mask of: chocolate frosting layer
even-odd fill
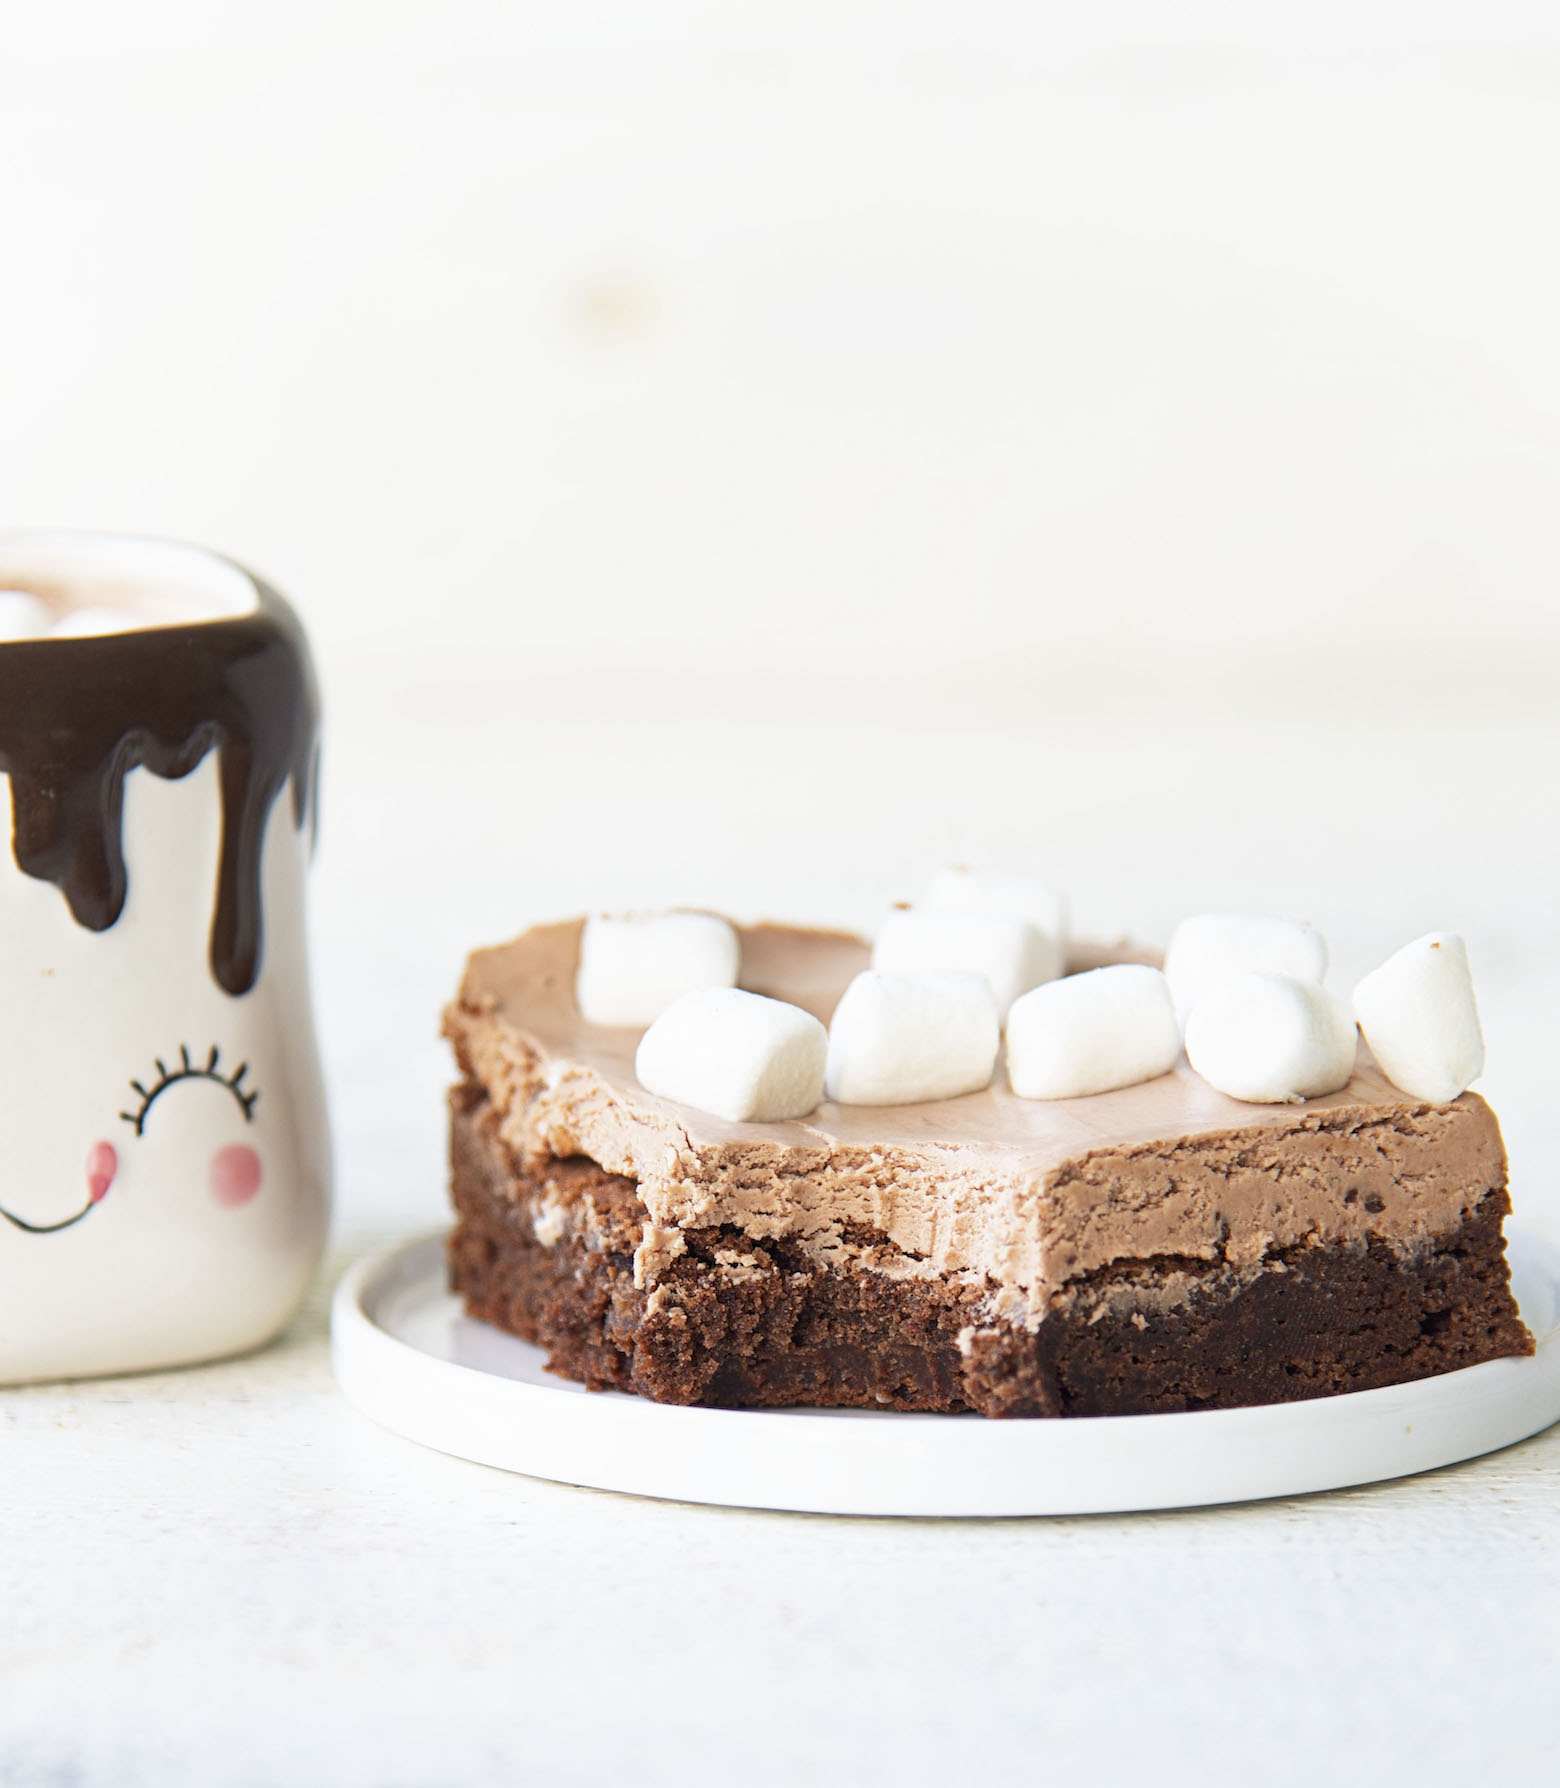
[[[25,873],[58,886],[78,923],[95,932],[110,928],[123,911],[128,886],[123,844],[124,776],[138,764],[167,779],[185,776],[213,749],[218,753],[223,825],[208,959],[217,984],[235,997],[249,991],[259,972],[263,947],[261,860],[266,823],[279,792],[290,782],[294,823],[301,828],[316,811],[318,701],[311,661],[301,627],[283,598],[254,578],[257,599],[251,613],[86,637],[27,639],[0,643],[0,767],[11,777],[14,859]]]
[[[445,1024],[466,1067],[499,1107],[503,1140],[519,1154],[587,1155],[609,1171],[634,1176],[651,1216],[638,1264],[647,1281],[682,1249],[681,1230],[730,1223],[754,1236],[801,1235],[821,1254],[849,1253],[890,1274],[968,1274],[996,1291],[996,1314],[1034,1322],[1074,1279],[1122,1259],[1216,1259],[1254,1270],[1270,1253],[1314,1237],[1317,1243],[1379,1239],[1412,1252],[1457,1226],[1488,1189],[1505,1184],[1504,1150],[1492,1112],[1474,1094],[1439,1109],[1399,1094],[1363,1052],[1345,1090],[1295,1107],[1246,1105],[1217,1092],[1184,1064],[1157,1080],[1090,1098],[1051,1102],[1022,1101],[1007,1091],[1001,1067],[991,1089],[950,1100],[884,1109],[823,1104],[803,1121],[737,1125],[645,1093],[632,1071],[639,1033],[589,1026],[576,1010],[572,989],[581,922],[535,929],[506,947],[476,953]],[[826,1023],[844,987],[869,961],[867,945],[845,935],[766,925],[743,929],[743,986],[800,1004]],[[1075,967],[1136,953],[1096,952]],[[862,1229],[878,1232],[882,1244],[862,1244]]]

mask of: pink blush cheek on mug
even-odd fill
[[[224,1208],[235,1209],[248,1203],[259,1191],[262,1178],[262,1165],[256,1151],[245,1144],[233,1144],[219,1150],[212,1158],[209,1171],[209,1181],[213,1197]]]

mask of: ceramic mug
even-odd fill
[[[319,1258],[329,1214],[329,1141],[309,996],[303,892],[316,812],[317,700],[305,638],[283,599],[238,566],[196,548],[112,535],[0,533],[0,767],[9,783],[13,836],[0,877],[0,1382],[91,1375],[183,1364],[250,1349],[276,1334],[298,1306]]]

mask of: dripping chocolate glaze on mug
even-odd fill
[[[12,847],[0,864],[0,1311],[0,1382],[135,1371],[214,1358],[260,1345],[286,1323],[308,1288],[326,1236],[331,1176],[329,1128],[312,1019],[305,892],[316,808],[318,702],[304,631],[280,595],[229,561],[195,547],[88,533],[0,534],[0,769],[11,790]]]
[[[242,995],[254,985],[263,946],[261,850],[271,806],[289,783],[294,825],[311,825],[317,799],[318,703],[311,662],[301,628],[286,601],[259,579],[252,579],[259,603],[248,613],[92,635],[11,640],[0,647],[0,766],[12,779],[14,860],[25,873],[59,887],[78,923],[95,932],[111,928],[124,908],[127,886],[123,839],[124,778],[140,765],[164,778],[182,778],[214,750],[218,753],[222,811],[222,842],[209,949],[212,974],[227,994]],[[70,592],[29,576],[25,591],[42,600],[68,601]]]

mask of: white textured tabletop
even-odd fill
[[[19,1788],[460,1788],[679,1783],[1475,1784],[1550,1781],[1560,1757],[1560,1432],[1419,1480],[1303,1500],[1159,1516],[942,1524],[755,1515],[573,1491],[436,1456],[373,1428],[332,1388],[323,1319],[329,1281],[359,1249],[442,1221],[445,1054],[436,1025],[467,948],[587,907],[675,903],[861,927],[950,861],[1029,869],[1071,888],[1081,931],[1161,941],[1184,912],[1230,907],[1311,917],[1332,940],[1339,986],[1431,927],[1467,936],[1521,1215],[1559,1234],[1559,588],[1560,235],[1545,226],[1560,147],[1560,25],[1538,0],[1042,5],[1026,0],[590,0],[280,0],[263,8],[76,1],[5,10],[0,128],[0,525],[57,522],[197,538],[254,564],[299,603],[319,652],[329,713],[314,945],[340,1179],[335,1251],[305,1314],[256,1357],[150,1378],[0,1390],[0,1783]]]
[[[283,1344],[252,1360],[144,1380],[7,1394],[5,1444],[12,1479],[4,1577],[7,1682],[0,1703],[0,1774],[15,1783],[460,1785],[964,1780],[1476,1783],[1549,1779],[1559,1736],[1554,1688],[1560,1603],[1560,1430],[1481,1462],[1385,1488],[1196,1513],[985,1523],[852,1520],[729,1512],[562,1488],[470,1466],[397,1440],[344,1407],[329,1377],[321,1296]]]

